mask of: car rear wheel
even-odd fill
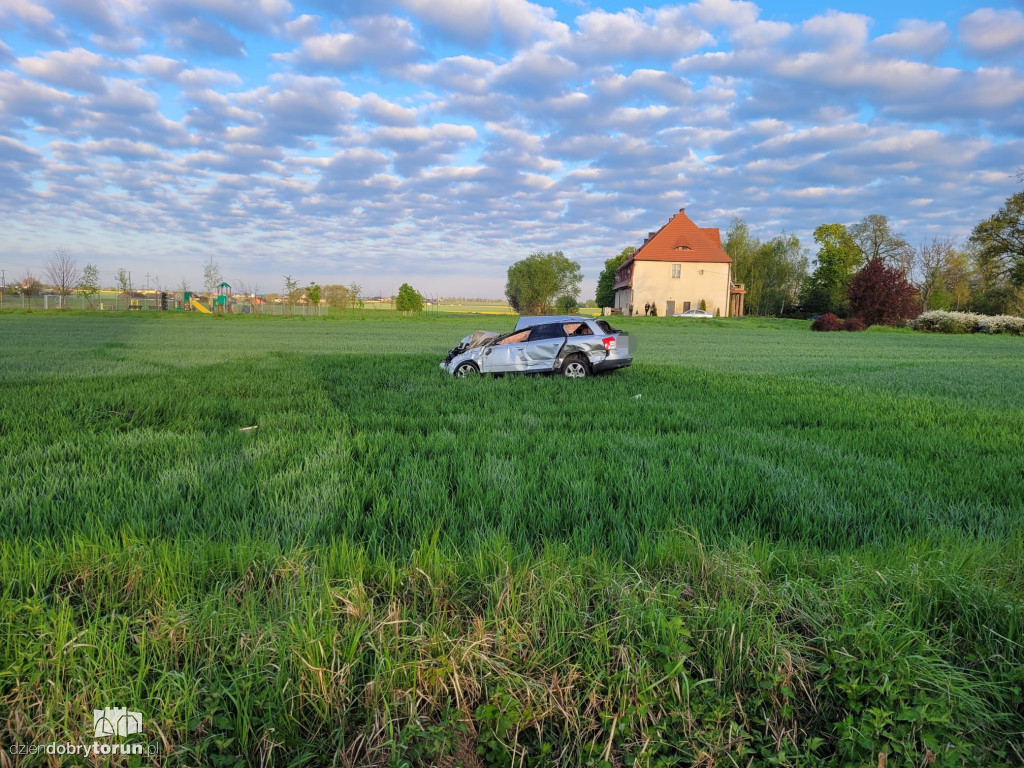
[[[467,361],[459,364],[454,370],[453,375],[456,378],[466,378],[469,376],[476,376],[479,372],[478,367],[472,362]]]
[[[567,378],[578,379],[587,378],[590,374],[589,366],[582,356],[578,355],[574,355],[564,360],[561,371],[562,375]]]

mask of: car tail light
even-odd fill
[[[606,352],[610,351],[616,348],[617,344],[615,337],[606,337],[602,339],[602,341]]]

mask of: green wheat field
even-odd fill
[[[453,380],[437,367],[447,350],[473,329],[511,329],[512,318],[444,314],[282,318],[6,312],[0,318],[0,765],[309,766],[603,766],[907,766],[1020,766],[1024,758],[1024,338],[929,335],[897,330],[815,334],[800,320],[617,318],[635,342],[633,367],[580,382],[538,376]],[[92,741],[92,711],[108,706],[140,711],[147,755],[101,759],[18,753],[18,745]]]

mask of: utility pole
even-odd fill
[[[147,272],[145,276],[146,276],[147,282],[146,290],[148,291],[150,287],[150,273]]]

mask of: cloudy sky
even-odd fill
[[[117,267],[131,268],[135,282],[201,285],[203,262],[212,254],[228,279],[276,292],[286,273],[305,283],[359,282],[367,293],[392,292],[405,280],[429,295],[500,296],[508,264],[536,250],[561,250],[584,265],[588,298],[604,259],[641,240],[683,206],[698,225],[725,228],[739,215],[763,238],[794,231],[809,248],[814,226],[883,213],[916,245],[936,235],[965,235],[1021,187],[1012,176],[1024,163],[1024,0],[1005,0],[990,7],[953,0],[761,0],[711,0],[650,6],[612,0],[91,0],[0,0],[0,265],[10,279],[40,267],[58,245],[99,266],[109,284]]]

